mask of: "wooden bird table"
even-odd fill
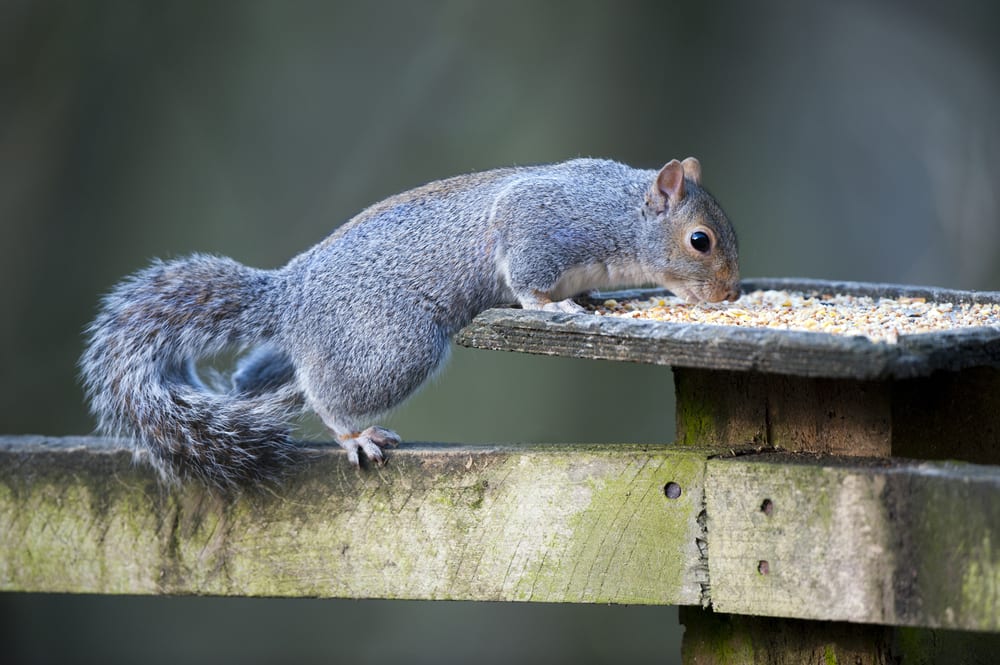
[[[709,449],[697,541],[704,558],[700,603],[682,605],[685,663],[783,663],[994,662],[1000,627],[1000,341],[1000,327],[977,327],[901,336],[893,342],[812,332],[663,322],[581,314],[570,315],[499,309],[483,313],[459,335],[458,343],[477,348],[659,364],[673,367],[676,392],[677,446]],[[775,279],[744,282],[744,292],[776,289],[814,294],[922,299],[943,303],[999,303],[1000,294],[891,285]],[[687,490],[667,483],[665,493]]]

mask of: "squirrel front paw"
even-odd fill
[[[580,305],[570,298],[558,301],[543,304],[540,309],[543,311],[567,313],[583,313],[587,311],[584,307]]]
[[[537,310],[550,312],[571,313],[581,313],[586,312],[586,308],[580,305],[570,298],[557,301],[551,300],[547,294],[537,290],[528,292],[519,296],[518,301],[522,308],[528,310]]]
[[[386,457],[383,449],[397,446],[401,440],[398,434],[382,427],[372,426],[361,432],[353,432],[347,435],[337,437],[338,444],[346,450],[349,462],[356,467],[360,466],[359,450],[363,452],[367,459],[371,462],[381,465],[386,464]]]

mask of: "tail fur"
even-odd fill
[[[195,361],[228,349],[265,341],[276,333],[277,320],[270,302],[274,296],[274,273],[247,267],[227,258],[198,255],[170,262],[159,261],[121,282],[104,298],[100,312],[88,329],[89,341],[80,362],[82,379],[91,407],[102,431],[131,438],[137,458],[145,450],[160,477],[170,483],[190,476],[228,491],[277,479],[297,450],[290,438],[289,422],[295,411],[298,391],[293,382],[264,393],[219,392],[206,387],[195,373]]]

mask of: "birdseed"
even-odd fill
[[[656,297],[646,300],[627,300],[620,302],[610,299],[590,307],[596,315],[682,323],[706,324],[816,332],[848,336],[864,336],[874,341],[895,343],[901,335],[928,333],[967,327],[1000,326],[1000,304],[933,302],[921,297],[873,298],[868,296],[815,294],[781,290],[762,290],[744,294],[737,302],[689,304],[676,297]]]

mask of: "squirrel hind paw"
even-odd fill
[[[345,437],[338,436],[338,444],[346,450],[349,462],[356,467],[360,467],[360,453],[364,454],[367,459],[374,464],[383,465],[388,461],[383,449],[397,446],[401,440],[398,434],[390,430],[381,427],[373,426],[359,433],[353,433]]]

